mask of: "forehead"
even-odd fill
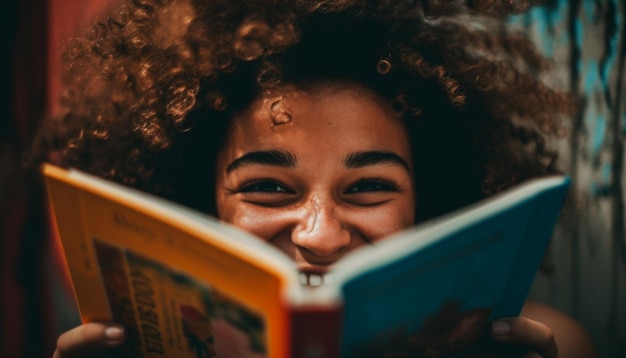
[[[269,149],[276,146],[286,146],[290,149],[302,149],[315,152],[320,146],[332,145],[339,148],[358,150],[360,146],[367,149],[390,150],[408,154],[409,150],[408,134],[401,118],[386,100],[369,89],[357,84],[349,83],[326,83],[306,87],[291,85],[284,87],[280,95],[265,95],[258,98],[245,110],[237,114],[232,121],[226,143],[226,148],[242,154],[247,151]]]

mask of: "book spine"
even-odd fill
[[[291,329],[290,346],[290,356],[294,358],[331,358],[340,356],[340,344],[342,328],[342,309],[336,306],[328,307],[306,305],[308,306],[293,308],[289,316]]]

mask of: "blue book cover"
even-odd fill
[[[342,356],[376,356],[375,349],[398,346],[408,350],[407,345],[423,345],[422,349],[445,342],[448,355],[463,349],[463,339],[468,340],[468,332],[459,333],[460,325],[481,322],[483,328],[491,319],[519,314],[550,239],[571,180],[566,175],[532,180],[471,206],[397,234],[375,247],[357,252],[343,260],[335,270],[337,279],[342,282],[343,312]],[[447,320],[449,327],[444,327]]]

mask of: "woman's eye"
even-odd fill
[[[266,180],[259,181],[255,181],[247,183],[241,186],[238,192],[245,193],[290,193],[291,191],[287,189],[281,184],[274,181]]]
[[[345,193],[349,194],[368,192],[378,192],[399,191],[398,187],[395,183],[384,180],[362,180],[352,185]]]

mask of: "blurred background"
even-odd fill
[[[534,40],[538,49],[554,62],[554,70],[545,80],[560,88],[570,90],[580,98],[581,107],[570,123],[568,135],[557,145],[561,152],[561,166],[573,178],[573,188],[546,257],[551,273],[538,275],[530,294],[531,298],[547,303],[575,317],[587,328],[604,358],[626,357],[626,171],[625,167],[626,121],[626,4],[620,0],[547,0],[544,5],[510,21]],[[62,45],[75,31],[91,24],[95,15],[114,5],[115,0],[3,0],[0,23],[7,47],[0,52],[4,66],[0,69],[2,86],[0,126],[0,352],[3,357],[51,357],[58,334],[79,323],[70,288],[65,280],[58,249],[50,233],[41,185],[25,177],[20,168],[21,155],[31,140],[39,123],[57,110],[56,100],[59,93],[58,77]]]

